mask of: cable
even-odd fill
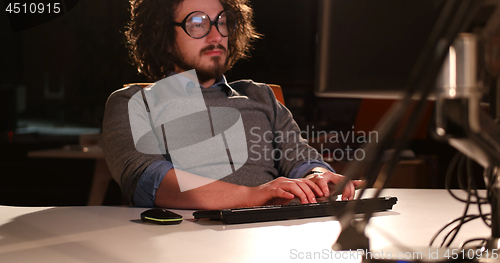
[[[460,168],[459,170],[460,163],[460,159],[461,161],[463,155],[459,152],[453,157],[453,158],[448,168],[445,179],[445,187],[446,189],[452,197],[461,202],[462,202],[466,203],[467,201],[455,195],[451,190],[451,183],[452,175],[455,165],[457,168],[457,174],[458,172],[460,177]]]
[[[458,166],[460,160],[463,155],[459,151],[453,158],[448,168],[445,178],[445,187],[446,189],[453,198],[461,202],[466,203],[467,201],[455,195],[451,190],[451,184],[452,174],[455,166]],[[477,194],[477,190],[478,189],[474,188],[476,193],[476,199],[475,201],[471,201],[472,204],[487,204],[488,202],[486,198],[480,197]],[[460,173],[459,169],[457,167],[457,171]]]
[[[471,217],[470,217],[462,224],[460,224],[456,226],[451,230],[450,231],[445,237],[443,243],[444,245],[444,243],[451,233],[455,232],[456,235],[460,229],[460,227],[464,224],[479,218],[482,216],[478,215],[475,215]],[[447,248],[450,245],[454,238],[451,239],[446,246]],[[457,220],[460,220],[462,218],[457,218]]]
[[[459,201],[464,202],[466,201],[464,200],[463,200],[455,195],[451,190],[451,183],[452,173],[454,168],[457,164],[460,158],[461,154],[460,152],[456,153],[449,165],[445,178],[445,187],[446,189],[452,197]]]
[[[473,238],[475,239],[470,239],[464,242],[463,242],[459,245],[459,249],[463,249],[465,246],[466,245],[469,243],[477,241],[482,241],[481,244],[481,246],[484,246],[485,242],[486,244],[487,239],[485,238]]]
[[[490,225],[486,220],[486,218],[483,214],[482,210],[481,205],[489,203],[487,201],[487,199],[483,199],[479,197],[476,184],[474,180],[472,168],[472,160],[469,158],[467,158],[467,170],[468,176],[472,179],[471,184],[471,185],[473,189],[473,194],[475,197],[477,201],[478,209],[480,215],[484,223],[489,227],[491,227],[491,223]],[[486,200],[483,202],[481,202],[481,200]]]
[[[461,217],[460,217],[453,220],[448,223],[443,227],[434,235],[429,244],[429,246],[433,246],[432,245],[439,235],[440,234],[448,227],[454,223],[455,223],[463,218]],[[464,224],[481,217],[482,216],[475,214],[477,215],[467,215],[467,219],[464,222]],[[486,214],[485,216],[490,216],[490,214]],[[455,226],[454,230],[456,228]],[[453,231],[453,230],[454,229],[450,230]]]
[[[466,190],[466,186],[465,188],[463,184],[464,178],[464,172],[466,164],[465,159],[466,161],[466,156],[462,154],[459,161],[457,169],[457,178],[458,184],[460,189],[465,190]],[[468,189],[468,186],[467,187]]]
[[[486,221],[491,221],[491,214],[483,214],[481,206],[488,203],[486,199],[479,196],[476,184],[475,183],[472,168],[472,160],[468,158],[460,153],[457,153],[451,161],[446,174],[445,183],[446,188],[452,197],[459,201],[467,203],[462,216],[450,222],[440,229],[432,238],[429,245],[431,246],[440,234],[447,228],[453,224],[458,222],[458,224],[449,231],[443,239],[441,246],[449,247],[464,224],[476,219],[481,218],[486,225],[488,226],[492,225]],[[467,200],[457,197],[451,190],[451,180],[453,172],[457,167],[457,177],[459,181],[463,181],[463,170],[466,170],[467,180]],[[467,215],[470,205],[470,204],[478,204],[479,215]],[[487,176],[491,169],[484,170]],[[475,201],[470,201],[473,196],[475,197]],[[462,169],[464,165],[466,169]],[[461,188],[464,188],[462,184]]]
[[[469,175],[468,177],[468,186],[467,184],[468,190],[468,197],[464,211],[463,215],[458,226],[452,230],[454,233],[450,240],[446,245],[446,247],[449,247],[453,240],[454,240],[465,221],[470,204],[470,199],[472,195],[471,192],[471,179],[472,179]],[[445,242],[449,234],[448,234],[442,244]]]
[[[478,204],[487,204],[489,203],[487,198],[480,197],[477,190],[478,190],[477,187],[476,183],[474,179],[472,168],[472,160],[471,158],[467,158],[467,167],[466,165],[468,176],[470,176],[472,179],[472,184],[473,194],[476,198]]]

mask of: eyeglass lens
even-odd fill
[[[191,37],[198,38],[204,37],[210,31],[211,25],[211,21],[207,14],[200,12],[193,12],[185,21],[185,28],[187,32]],[[215,21],[215,25],[220,34],[225,37],[232,34],[236,26],[236,17],[232,12],[224,11],[217,17]]]

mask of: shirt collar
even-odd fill
[[[229,85],[224,75],[221,75],[220,77],[216,79],[216,81],[213,85],[208,88],[209,89],[220,87],[224,90],[228,97],[229,97],[233,96],[234,92],[234,91]],[[198,83],[187,77],[182,75],[183,74],[178,74],[178,79],[178,80],[183,87],[186,92],[187,95],[188,93],[188,89],[192,88],[193,87],[198,86],[203,87]],[[178,73],[172,72],[171,72],[166,76],[168,77],[172,76],[177,74]]]
[[[210,88],[215,88],[221,86],[226,93],[228,97],[229,97],[233,96],[234,92],[234,91],[229,85],[224,75],[223,75],[217,79],[219,80],[215,82]]]

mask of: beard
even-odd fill
[[[222,58],[218,56],[214,56],[210,58],[211,63],[208,65],[200,65],[199,60],[195,58],[185,58],[178,49],[175,53],[174,64],[179,68],[185,71],[195,69],[198,77],[199,83],[203,83],[209,80],[218,78],[226,71],[227,65],[227,56],[225,61],[222,61]],[[223,45],[218,44],[217,46],[213,45],[209,45],[201,50],[198,58],[202,57],[203,53],[217,48],[223,51],[227,55],[227,50]]]

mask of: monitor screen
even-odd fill
[[[445,1],[439,0],[387,0],[381,1],[359,0],[323,0],[319,9],[319,15],[315,86],[315,95],[322,97],[374,98],[401,98],[407,85],[410,74],[434,27],[445,5]],[[471,22],[471,27],[485,27],[494,13],[495,9],[485,3],[489,1],[481,1],[485,7],[478,8],[477,14]]]

